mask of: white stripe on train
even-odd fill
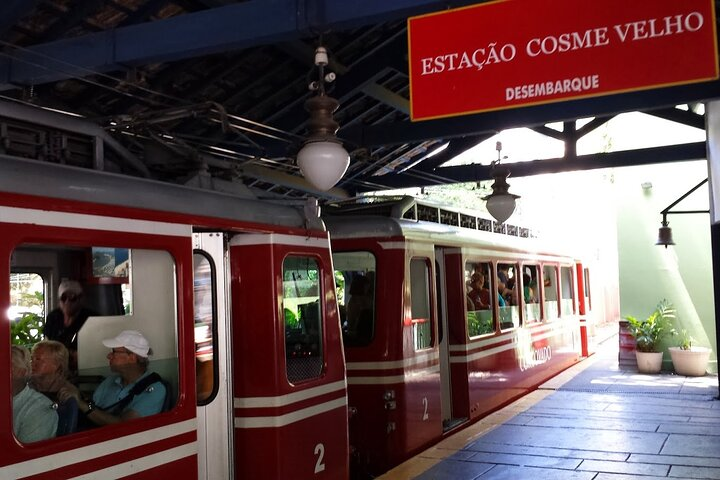
[[[252,428],[274,428],[283,427],[288,425],[335,409],[347,407],[347,397],[343,397],[327,402],[302,409],[282,415],[274,416],[241,417],[236,415],[234,423],[235,428],[249,429]]]
[[[192,228],[188,225],[151,221],[84,214],[47,211],[41,211],[34,209],[30,209],[10,207],[0,207],[0,222],[49,226],[59,226],[69,228],[76,228],[162,235],[191,237]]]
[[[333,392],[346,389],[346,382],[343,380],[336,382],[307,389],[289,394],[279,396],[253,397],[239,397],[234,398],[234,408],[266,408],[279,407],[288,405],[322,395]]]
[[[18,463],[0,467],[0,478],[21,478],[39,474],[76,464],[90,461],[98,458],[117,453],[124,450],[165,440],[183,434],[197,430],[197,423],[195,418],[185,421],[94,444],[90,444],[79,448],[37,458]],[[156,466],[172,462],[180,458],[197,454],[197,444],[195,439],[180,447],[172,447],[167,450],[147,456],[152,458],[149,462]],[[142,457],[127,463],[141,462]],[[166,458],[165,452],[171,452]],[[91,474],[96,475],[96,471]]]

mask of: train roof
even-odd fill
[[[75,167],[25,159],[6,155],[0,155],[0,192],[39,196],[67,200],[74,200],[104,205],[152,210],[173,213],[257,223],[280,227],[325,229],[320,219],[305,216],[303,207],[296,205],[283,205],[260,200],[245,192],[233,194],[104,172]]]
[[[560,254],[557,247],[537,237],[531,229],[513,224],[501,224],[485,216],[407,196],[401,197],[387,197],[363,204],[347,203],[328,208],[322,217],[333,238],[375,238],[404,237],[408,239],[431,241],[438,245],[455,246],[481,246],[503,251],[520,251],[556,255]],[[574,256],[566,252],[562,256]]]

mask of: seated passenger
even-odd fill
[[[485,286],[485,278],[483,274],[474,273],[471,277],[471,289],[468,294],[469,304],[471,303],[473,308],[468,308],[471,310],[482,310],[490,308],[490,295],[489,291]]]
[[[58,290],[59,307],[51,311],[47,316],[43,331],[45,338],[63,343],[69,351],[69,367],[71,372],[77,372],[77,337],[79,331],[89,316],[94,316],[95,312],[83,306],[83,289],[79,282],[71,280],[65,280],[60,283]]]
[[[33,346],[31,355],[32,359],[32,373],[30,381],[31,386],[37,391],[48,397],[54,402],[58,402],[58,393],[60,389],[67,386],[71,386],[67,379],[68,374],[69,356],[68,350],[62,343],[52,340],[42,340]]]
[[[531,278],[530,274],[523,274],[523,283],[524,299],[526,303],[537,303],[537,298],[534,290],[535,282]]]
[[[85,414],[87,419],[97,425],[103,425],[117,423],[131,419],[153,415],[161,412],[165,403],[167,392],[158,374],[147,371],[149,357],[152,353],[148,340],[138,331],[126,330],[114,338],[103,340],[103,345],[111,349],[107,356],[110,368],[115,374],[105,378],[95,391],[91,401],[83,399],[76,387],[72,386],[61,389],[59,397],[62,401],[71,396],[76,398],[80,411]]]
[[[24,443],[38,441],[54,437],[57,431],[58,417],[51,400],[40,393],[30,388],[28,382],[31,360],[30,352],[24,347],[12,345],[11,355],[12,359],[11,373],[12,379],[12,386],[13,430],[17,439]]]

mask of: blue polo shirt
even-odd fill
[[[13,397],[13,428],[16,438],[23,443],[34,442],[54,437],[56,434],[58,422],[58,416],[56,411],[53,407],[53,403],[49,398],[27,386],[23,390]]]
[[[160,413],[162,409],[167,392],[164,385],[160,382],[155,382],[150,385],[142,392],[136,395],[123,410],[122,413],[132,410],[142,417]],[[95,391],[93,395],[93,402],[101,409],[106,409],[128,395],[133,386],[143,378],[149,375],[152,372],[145,372],[136,382],[123,386],[121,377],[117,375],[112,375],[104,379]]]

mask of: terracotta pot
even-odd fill
[[[639,373],[650,373],[652,374],[661,372],[663,353],[661,352],[644,352],[636,351],[636,357]]]
[[[670,347],[669,349],[675,371],[678,375],[693,376],[701,376],[705,375],[711,350],[705,347],[692,347],[688,350],[684,350],[679,347]]]

